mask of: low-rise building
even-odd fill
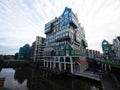
[[[86,50],[87,58],[93,59],[91,58],[100,58],[101,56],[100,51],[89,49]]]

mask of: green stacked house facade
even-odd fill
[[[66,70],[72,73],[75,72],[82,72],[88,68],[88,65],[86,61],[86,51],[87,43],[85,39],[85,34],[84,29],[79,22],[77,15],[72,12],[72,9],[66,7],[63,13],[59,17],[55,17],[55,19],[54,19],[49,22],[45,24],[45,32],[46,36],[44,52],[44,67],[55,68],[59,69],[60,70]]]

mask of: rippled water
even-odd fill
[[[3,68],[0,73],[0,77],[5,77],[4,87],[7,88],[14,90],[100,90],[101,87],[99,83],[95,81],[93,81],[86,79],[81,78],[71,77],[66,76],[66,77],[57,76],[47,72],[39,70],[35,70],[30,68],[18,68],[14,69],[10,68]]]

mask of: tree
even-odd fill
[[[17,59],[18,57],[18,53],[16,53],[15,52],[14,59]]]

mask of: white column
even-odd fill
[[[104,64],[101,64],[102,70],[104,70],[103,65]]]
[[[59,65],[59,70],[61,70],[61,66],[60,57],[58,57]]]
[[[45,61],[44,59],[43,66],[44,68],[45,66]]]
[[[71,64],[71,73],[73,73],[73,62],[72,58],[70,58]]]
[[[82,72],[82,68],[80,63],[79,68],[79,72]]]
[[[48,67],[48,61],[45,62],[47,62],[47,66],[45,67]]]
[[[107,67],[105,63],[105,72],[107,69]]]
[[[54,56],[53,64],[53,68],[55,68],[56,64],[56,61]]]
[[[66,65],[65,56],[64,59],[64,70],[66,70]]]
[[[111,71],[111,66],[109,64],[109,71]]]
[[[52,62],[50,60],[50,69],[52,66]]]

